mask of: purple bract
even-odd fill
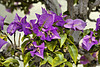
[[[34,47],[33,51],[30,51],[30,52],[32,56],[36,55],[42,58],[43,59],[44,59],[43,55],[45,47],[44,41],[41,45],[37,46],[36,42],[33,42]]]
[[[91,36],[87,35],[83,38],[82,47],[88,51],[90,50],[93,45],[98,44],[98,41],[95,39],[96,38],[92,36],[93,33],[92,30],[90,35]]]
[[[0,38],[0,50],[2,46],[7,43],[7,42]]]

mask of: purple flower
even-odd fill
[[[93,45],[98,44],[98,41],[94,39],[96,38],[92,36],[93,33],[92,30],[90,35],[91,36],[87,35],[83,38],[82,47],[88,51],[90,50]]]
[[[84,56],[83,55],[80,59],[80,63],[82,64],[86,64],[89,63],[88,59]]]
[[[79,19],[75,19],[73,22],[73,28],[75,31],[78,30],[83,30],[86,26],[86,24],[83,20]]]
[[[0,50],[2,46],[7,43],[7,42],[0,38]]]
[[[32,56],[36,55],[42,58],[43,59],[44,59],[43,55],[45,47],[44,43],[44,41],[41,45],[37,46],[36,42],[33,42],[34,47],[33,51],[30,51],[30,52]]]
[[[91,62],[88,60],[89,59],[84,56],[81,56],[80,61],[80,63],[85,65],[86,64]],[[96,53],[98,52],[94,52],[92,55],[97,61],[97,58]]]
[[[11,13],[11,9],[10,8],[5,10],[8,12]]]
[[[8,33],[12,36],[15,32],[17,30],[20,28],[20,25],[15,22],[13,22],[8,26],[7,30],[7,34]]]
[[[0,30],[3,30],[4,21],[6,17],[4,19],[1,15],[0,18]]]
[[[62,26],[62,28],[65,23],[66,22],[62,19],[65,17],[66,17],[66,15],[62,16],[62,12],[59,16],[57,15],[51,11],[51,13],[55,15],[55,18],[54,23],[55,21],[57,26]]]
[[[41,39],[42,40],[46,40],[45,33],[46,32],[41,32],[43,31],[39,32],[38,31],[37,36],[41,36],[40,40]]]
[[[71,28],[72,30],[73,26],[73,20],[71,19],[67,19],[66,22],[67,23],[63,26],[66,28]]]
[[[30,24],[34,33],[37,34],[39,31],[38,27],[40,26],[36,23],[34,22],[37,20],[30,20]]]
[[[71,20],[73,19],[67,19],[66,22],[67,23],[63,26],[66,28],[71,28],[71,29],[76,31],[77,30],[83,30],[86,26],[86,24],[83,20],[79,19]]]
[[[27,17],[26,16],[22,18],[21,16],[20,18],[16,12],[16,15],[13,22],[8,26],[7,31],[10,35],[13,35],[15,32],[17,30],[21,32],[24,31],[25,35],[27,35],[31,33],[30,25],[26,20]]]
[[[53,27],[50,27],[46,29],[42,28],[42,31],[38,33],[39,34],[36,36],[41,36],[41,40],[45,40],[50,41],[53,39],[60,39],[60,37],[57,31],[57,28],[52,26]],[[46,35],[46,36],[45,37],[45,35]]]
[[[42,14],[47,14],[47,12],[43,7],[42,10]]]
[[[22,28],[23,30],[25,35],[31,34],[32,32],[31,27],[30,29],[30,24],[28,23],[24,23],[22,24]]]
[[[98,30],[100,30],[100,18],[98,18],[97,21],[96,26],[96,30],[95,28],[96,32]]]
[[[59,16],[56,15],[55,18],[55,22],[57,22],[56,25],[59,26],[63,26],[65,24],[65,20],[64,22],[63,17]]]
[[[44,28],[47,28],[53,25],[54,21],[54,16],[56,15],[52,14],[54,15],[50,14],[42,14],[39,19],[39,23],[38,21],[39,26],[42,26],[42,24]]]

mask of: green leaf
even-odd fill
[[[65,67],[65,63],[64,63],[59,66],[61,67]]]
[[[26,38],[30,38],[30,36],[28,35],[24,35],[21,40],[23,42]]]
[[[98,60],[99,65],[100,63],[100,51],[99,49]]]
[[[47,61],[47,60],[44,56],[44,59],[40,62],[40,66],[46,63]]]
[[[52,65],[53,65],[53,58],[50,56],[48,56],[47,59],[48,63]]]
[[[30,61],[31,57],[31,53],[29,51],[25,56],[23,60],[24,60],[24,67],[25,67],[28,62]]]
[[[79,0],[74,0],[74,3],[77,3],[78,1]]]
[[[71,65],[73,64],[67,61],[65,64],[69,67],[74,67]]]
[[[73,44],[71,45],[66,45],[68,46],[68,50],[72,58],[75,63],[76,64],[78,53],[77,47]]]
[[[24,52],[26,45],[30,40],[27,40],[24,42],[23,43],[21,46],[22,53],[24,53]]]
[[[53,65],[51,66],[54,66],[52,67],[57,66],[67,61],[64,57],[63,53],[59,52],[54,53],[58,56],[54,58],[53,61]]]
[[[67,36],[67,34],[63,34],[65,35],[60,35],[61,39],[60,40],[60,46],[61,48],[64,43],[65,43]]]
[[[53,41],[49,42],[46,42],[46,45],[49,50],[53,52],[56,46],[57,42],[58,41]]]
[[[9,59],[7,59],[4,63],[3,61],[3,65],[6,65],[4,66],[9,67],[10,64],[13,64],[17,66],[18,67],[19,66],[19,62],[15,59],[11,58]]]
[[[52,67],[57,66],[67,61],[65,58],[62,58],[62,59],[58,57],[55,57],[53,61],[53,65],[51,66],[54,66]]]
[[[3,24],[8,26],[9,24],[10,23],[5,23]]]

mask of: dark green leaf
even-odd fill
[[[75,63],[76,64],[78,53],[77,47],[73,44],[71,45],[66,45],[68,46],[68,50],[72,58]]]
[[[26,45],[30,40],[27,40],[24,42],[23,43],[21,46],[22,53],[24,53],[24,52]]]
[[[4,66],[9,67],[10,63],[11,64],[17,65],[17,67],[19,66],[19,63],[16,59],[10,58],[11,59],[7,59],[4,63],[3,61],[3,65],[6,65]]]
[[[74,67],[71,65],[73,64],[67,61],[65,64],[69,67]]]
[[[53,41],[49,42],[46,42],[46,45],[49,50],[53,52],[56,46],[57,42],[58,41]]]
[[[65,67],[65,63],[64,63],[59,66],[61,67]]]
[[[98,60],[99,65],[100,63],[100,51],[99,49]]]
[[[40,62],[40,66],[46,63],[47,61],[47,60],[44,56],[44,59]]]
[[[10,23],[5,23],[3,24],[8,26],[9,24]]]
[[[21,40],[23,42],[26,38],[30,38],[30,36],[28,35],[24,35]]]
[[[63,53],[59,52],[55,52],[55,54],[58,56],[54,58],[53,61],[53,65],[51,66],[57,66],[67,61],[64,57]]]
[[[29,51],[24,57],[23,61],[24,59],[24,67],[25,67],[28,62],[30,61],[31,57],[31,53]]]

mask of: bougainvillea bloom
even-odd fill
[[[47,41],[51,41],[53,39],[60,39],[60,37],[57,31],[57,28],[52,26],[53,27],[50,27],[47,29],[42,28],[43,31],[46,32],[47,36],[46,39]]]
[[[80,59],[80,63],[82,64],[86,64],[89,63],[88,59],[84,56],[83,55]]]
[[[17,30],[21,32],[24,31],[25,35],[31,34],[31,30],[30,25],[26,20],[27,17],[26,16],[24,17],[23,18],[18,16],[18,14],[16,14],[16,15],[13,22],[8,26],[7,31],[10,35],[13,35],[15,32]]]
[[[30,29],[30,24],[28,23],[24,23],[22,24],[22,28],[23,30],[25,35],[31,34],[32,32],[31,27]]]
[[[2,46],[7,43],[7,42],[0,38],[0,50]]]
[[[63,26],[66,28],[71,28],[71,29],[76,31],[77,30],[83,30],[86,26],[86,24],[83,20],[79,19],[71,20],[73,19],[67,19],[66,22],[67,23]]]
[[[71,19],[67,19],[66,22],[67,23],[63,26],[66,28],[71,28],[72,30],[73,26],[73,20]]]
[[[54,21],[54,16],[56,15],[46,14],[42,14],[39,19],[39,23],[38,21],[39,26],[42,26],[42,24],[44,28],[47,28],[53,25]]]
[[[13,22],[8,26],[7,30],[7,34],[8,33],[12,36],[15,32],[16,30],[20,28],[20,25],[15,22]]]
[[[63,17],[59,16],[56,15],[55,18],[55,22],[57,22],[56,25],[59,26],[63,26],[65,24],[65,20],[64,22]]]
[[[98,18],[97,21],[96,26],[96,30],[95,28],[96,32],[98,30],[100,30],[100,18]]]
[[[31,26],[34,33],[37,34],[39,31],[38,27],[40,26],[36,23],[34,22],[37,20],[30,20],[30,26]]]
[[[86,26],[86,24],[83,20],[79,19],[75,19],[73,22],[73,28],[75,31],[78,30],[83,30]]]
[[[32,56],[36,55],[42,58],[43,59],[44,59],[43,55],[45,47],[44,41],[41,45],[37,46],[36,42],[33,42],[34,47],[33,51],[30,51],[31,55]]]
[[[42,31],[37,34],[37,36],[41,36],[41,40],[45,40],[50,41],[53,39],[60,39],[60,37],[57,31],[57,28],[52,26],[46,29],[42,28]],[[45,37],[45,35],[46,35],[46,36]]]
[[[1,15],[0,18],[0,30],[3,30],[4,21],[6,17],[4,19]]]
[[[95,37],[92,36],[93,32],[92,31],[90,35],[91,36],[87,35],[83,38],[82,47],[88,51],[90,50],[93,45],[98,44],[98,42],[95,38]]]
[[[81,64],[85,64],[90,63],[88,59],[89,58],[84,57],[86,56],[81,56],[80,61]],[[97,60],[96,54],[98,53],[96,52],[95,52],[91,55]]]

